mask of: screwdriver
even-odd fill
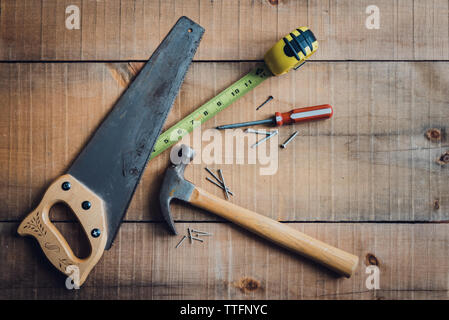
[[[330,118],[333,114],[333,109],[331,105],[325,104],[326,105],[321,105],[309,107],[294,109],[288,112],[282,113],[276,112],[274,117],[268,119],[262,120],[239,123],[219,126],[215,128],[221,130],[235,128],[264,124],[271,124],[277,126],[313,120]]]

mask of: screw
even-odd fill
[[[221,185],[217,183],[208,177],[206,177],[206,181],[207,180],[215,185],[220,188],[224,190],[224,187]],[[229,194],[233,196],[234,195],[229,189],[228,187],[227,189]]]
[[[71,186],[70,182],[66,181],[67,182],[63,182],[62,186],[61,186],[64,191],[68,191],[71,187]]]
[[[270,95],[263,103],[256,108],[256,110],[258,110],[267,103],[273,99],[273,96]]]
[[[269,131],[264,131],[256,130],[249,128],[244,131],[246,133],[252,133],[264,135],[269,135],[272,133]]]
[[[182,239],[180,241],[176,246],[175,249],[179,247],[184,241],[187,237],[185,234]]]
[[[281,146],[281,148],[286,148],[287,144],[291,142],[298,134],[298,131],[295,131]]]
[[[257,147],[258,145],[267,140],[278,134],[278,130],[275,130],[273,131],[266,137],[260,140],[251,146],[253,148]]]
[[[82,202],[82,208],[85,210],[89,210],[91,207],[91,203],[89,201],[86,201]]]
[[[95,238],[99,237],[101,233],[101,231],[97,228],[96,228],[91,231],[91,235]]]

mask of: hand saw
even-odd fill
[[[36,238],[46,256],[55,267],[68,275],[75,265],[79,270],[79,285],[83,284],[89,273],[101,257],[104,251],[110,248],[160,132],[175,99],[204,32],[204,28],[185,17],[181,17],[153,54],[129,87],[118,100],[112,110],[70,167],[67,173],[54,181],[47,190],[37,208],[28,215],[19,226],[18,233],[23,236],[28,235]],[[63,236],[51,222],[49,216],[50,207],[61,202],[66,204],[77,217],[89,240],[91,252],[87,258],[81,259],[76,256]]]

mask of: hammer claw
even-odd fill
[[[172,163],[166,171],[159,196],[162,216],[167,223],[170,231],[176,235],[177,233],[172,215],[171,216],[170,205],[172,199],[178,199],[188,202],[195,187],[192,183],[184,179],[184,172],[186,165],[194,158],[194,150],[184,144],[179,147],[174,147],[169,155]]]
[[[193,205],[213,213],[234,223],[258,235],[292,251],[305,256],[335,271],[340,274],[350,277],[354,272],[358,264],[358,257],[313,238],[301,232],[296,229],[260,214],[240,207],[225,200],[221,199],[198,188],[188,181],[184,179],[184,170],[186,165],[190,162],[193,157],[193,150],[184,145],[179,148],[172,151],[171,155],[175,152],[179,157],[184,156],[184,161],[174,164],[167,169],[164,179],[160,197],[162,214],[169,225],[170,230],[176,234],[175,226],[171,215],[169,206],[171,199],[176,198],[189,202]],[[223,187],[226,191],[226,186],[223,180]],[[172,163],[176,163],[175,162],[171,156]]]

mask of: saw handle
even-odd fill
[[[331,269],[336,272],[349,278],[354,272],[358,264],[358,257],[349,253],[322,242],[294,229],[287,225],[274,220],[231,203],[215,196],[197,187],[193,191],[189,203],[211,212],[240,226],[262,237],[294,252],[307,257]]]
[[[38,241],[45,255],[52,264],[63,273],[67,275],[71,275],[75,285],[79,286],[83,284],[89,273],[101,257],[104,251],[107,239],[106,220],[104,206],[102,199],[97,196],[80,182],[70,175],[67,174],[60,177],[50,185],[37,208],[33,211],[23,220],[18,229],[19,236],[32,236]],[[77,217],[89,240],[91,252],[88,258],[82,259],[78,258],[73,252],[66,240],[51,221],[49,216],[50,208],[57,203],[63,203],[67,205]]]

